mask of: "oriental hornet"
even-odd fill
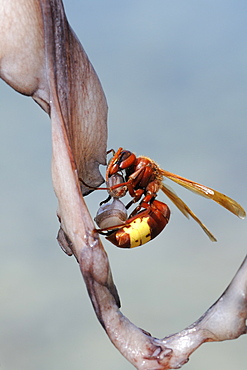
[[[107,188],[98,188],[108,190],[109,196],[101,205],[107,202],[111,197],[115,200],[107,206],[107,212],[100,210],[101,216],[106,215],[103,224],[97,215],[95,220],[100,228],[95,230],[106,236],[107,239],[120,248],[133,248],[141,245],[156,237],[162,231],[169,221],[170,211],[166,204],[155,199],[161,189],[186,217],[191,216],[200,226],[210,239],[212,241],[216,241],[215,237],[193,212],[168,186],[163,183],[163,177],[167,178],[184,187],[200,195],[213,200],[240,218],[244,218],[246,215],[245,211],[237,202],[225,195],[213,189],[162,169],[150,158],[143,156],[136,156],[133,152],[119,148],[111,159],[107,167],[106,174],[106,180]],[[125,215],[119,218],[112,219],[112,213],[118,213],[119,205],[122,213],[124,206],[120,200],[128,192],[132,198],[125,208]],[[140,202],[128,217],[126,211],[132,204]]]

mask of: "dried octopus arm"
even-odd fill
[[[247,258],[246,256],[243,262],[235,276],[228,287],[219,299],[206,311],[204,315],[200,317],[197,321],[182,331],[173,335],[163,338],[161,343],[173,349],[173,354],[170,361],[168,369],[173,368],[177,368],[182,361],[189,357],[201,344],[211,341],[221,341],[235,339],[242,335],[247,333],[246,321],[247,317]]]
[[[18,92],[30,96],[38,95],[44,111],[49,111],[49,93],[48,82],[46,77],[45,54],[45,43],[43,21],[41,11],[41,5],[39,1],[29,0],[0,0],[0,7],[0,75],[2,79]]]
[[[99,319],[112,342],[127,359],[139,370],[156,370],[175,369],[179,368],[188,361],[189,357],[201,344],[211,341],[220,341],[234,339],[246,333],[247,305],[247,256],[229,286],[219,299],[194,323],[180,332],[161,339],[153,337],[142,329],[138,328],[125,317],[121,313],[116,306],[110,291],[102,285],[96,282],[93,276],[92,265],[87,263],[90,260],[89,255],[95,254],[94,258],[97,259],[98,255],[97,248],[95,244],[96,249],[90,250],[86,249],[82,252],[85,258],[86,264],[82,263],[81,268],[88,288],[90,287],[90,295]]]
[[[244,264],[223,297],[213,306],[207,312],[203,317],[190,327],[177,334],[160,340],[151,336],[147,333],[130,322],[119,310],[119,300],[116,289],[112,281],[111,272],[107,256],[97,235],[92,231],[94,227],[78,186],[76,170],[73,159],[76,155],[70,147],[66,135],[66,131],[61,123],[63,118],[59,117],[60,111],[54,101],[51,113],[53,132],[53,180],[56,193],[58,197],[60,215],[65,232],[72,244],[73,252],[79,263],[93,305],[97,316],[112,342],[127,359],[138,369],[164,369],[177,368],[187,362],[189,355],[205,341],[232,339],[245,332],[245,323],[241,317],[246,317],[246,302],[242,301],[242,310],[241,315],[236,315],[236,306],[238,311],[239,305],[232,304],[230,311],[227,302],[238,301],[243,294],[237,295],[242,283],[246,293],[247,269]],[[222,311],[228,315],[228,323],[231,316],[235,322],[227,328],[224,321],[222,326]],[[101,88],[93,94],[102,94]],[[53,86],[51,90],[55,90],[57,86]],[[233,289],[238,285],[238,290]],[[100,109],[97,114],[101,115]],[[229,291],[231,298],[225,298],[229,296]],[[240,273],[245,270],[245,274]]]
[[[125,357],[138,369],[147,369],[151,370],[177,368],[186,363],[190,354],[206,341],[219,341],[236,338],[246,332],[247,309],[246,305],[247,283],[247,261],[244,262],[226,291],[214,305],[196,322],[179,333],[160,339],[155,338],[129,321],[119,310],[120,303],[116,287],[114,285],[107,255],[98,236],[94,231],[94,225],[83,198],[78,176],[83,178],[84,182],[92,186],[98,185],[102,180],[98,169],[99,163],[105,163],[106,145],[106,121],[107,107],[103,91],[96,75],[84,51],[69,26],[60,0],[0,0],[0,68],[1,76],[8,84],[21,93],[32,96],[51,117],[52,129],[52,174],[54,187],[58,200],[58,212],[61,223],[59,238],[60,244],[77,259],[93,305],[97,316],[112,342]],[[89,189],[81,188],[85,194]]]
[[[80,43],[69,25],[64,12],[63,6],[61,1],[47,1],[41,1],[44,23],[44,32],[45,40],[49,40],[45,43],[46,51],[46,58],[49,87],[51,97],[50,101],[51,117],[53,123],[52,109],[55,109],[62,112],[63,124],[78,175],[87,184],[95,187],[102,183],[104,180],[98,170],[99,164],[106,164],[107,118],[107,103],[101,85],[95,72],[89,60]],[[83,194],[92,191],[81,182],[81,186]]]
[[[107,116],[107,103],[101,86],[97,76],[80,43],[69,25],[65,15],[62,0],[0,0],[0,72],[1,78],[17,91],[23,94],[30,96],[50,115],[53,108],[53,97],[56,96],[59,109],[63,118],[63,123],[69,143],[74,156],[79,177],[82,177],[85,183],[94,187],[100,185],[104,180],[99,171],[99,164],[106,164]],[[83,194],[92,191],[81,183]],[[55,88],[51,89],[50,82],[54,82]],[[101,90],[101,94],[96,93]]]

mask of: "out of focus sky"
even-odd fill
[[[247,43],[246,0],[220,0],[208,1],[182,0],[127,0],[123,2],[94,0],[88,1],[64,0],[65,7],[69,21],[86,51],[102,83],[109,106],[109,136],[108,149],[122,147],[154,159],[163,168],[214,188],[234,198],[247,209],[247,124]],[[0,265],[0,368],[4,370],[46,370],[112,369],[125,370],[133,368],[112,346],[96,319],[76,262],[61,251],[55,239],[58,228],[56,217],[56,199],[53,193],[50,171],[51,145],[49,118],[31,99],[18,94],[0,81],[0,166],[1,170],[0,201],[1,260]],[[218,238],[218,243],[212,243],[193,220],[189,221],[161,194],[157,198],[169,204],[172,214],[168,226],[158,238],[142,247],[131,250],[120,250],[104,241],[122,303],[122,312],[137,325],[159,337],[181,330],[201,316],[226,288],[246,254],[246,220],[240,220],[216,204],[174,185],[173,188]],[[199,370],[241,370],[246,368],[246,338],[242,337],[235,341],[203,345],[191,358],[185,369]],[[93,214],[106,193],[97,192],[86,199]]]

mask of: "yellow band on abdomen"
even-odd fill
[[[148,242],[151,238],[151,232],[150,227],[148,224],[148,217],[144,217],[142,218],[138,218],[131,222],[131,224],[127,226],[129,227],[124,227],[123,230],[129,235],[130,239],[130,248],[133,248],[139,246]]]

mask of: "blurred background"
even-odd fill
[[[247,86],[246,1],[222,0],[211,1],[157,0],[127,0],[123,2],[94,0],[88,1],[65,0],[64,4],[70,24],[81,41],[102,83],[109,106],[109,134],[108,149],[122,147],[154,159],[162,168],[214,188],[234,198],[247,210],[246,169],[247,147]],[[0,166],[1,170],[0,207],[1,254],[0,267],[0,368],[5,370],[82,369],[134,369],[111,344],[96,318],[76,261],[62,253],[56,241],[58,223],[56,217],[56,200],[52,187],[50,170],[51,150],[50,125],[49,118],[31,99],[18,94],[0,80]],[[213,244],[193,220],[188,221],[168,200],[172,214],[168,226],[158,238],[142,247],[131,250],[121,250],[104,241],[122,303],[122,312],[133,322],[159,338],[181,330],[199,318],[226,288],[246,254],[246,220],[240,220],[221,207],[176,185],[171,186],[209,228],[219,241]],[[192,370],[246,369],[246,336],[234,341],[206,344],[194,353],[184,368]],[[105,198],[105,192],[98,191],[86,198],[93,215],[97,212],[98,202]],[[165,196],[161,193],[158,199],[166,202]]]

